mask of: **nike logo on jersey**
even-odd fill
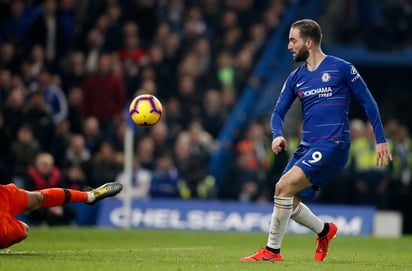
[[[302,163],[307,166],[310,167],[312,167],[312,165],[311,165],[307,162],[305,161],[307,160],[303,160]]]
[[[297,83],[296,86],[297,87],[299,87],[305,83],[306,82],[299,82],[301,83]]]

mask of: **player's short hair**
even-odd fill
[[[304,19],[296,21],[292,24],[292,28],[296,28],[299,29],[300,33],[300,37],[303,39],[310,39],[316,44],[320,45],[322,38],[322,31],[320,26],[316,21],[309,19]]]

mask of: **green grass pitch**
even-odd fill
[[[412,270],[412,236],[393,239],[389,238],[358,237],[338,236],[332,242],[328,256],[324,262],[313,262],[313,257],[315,242],[314,236],[304,235],[286,235],[283,243],[282,252],[285,258],[285,262],[241,262],[238,258],[254,253],[261,245],[265,245],[267,236],[265,233],[205,232],[197,232],[142,230],[137,229],[133,230],[58,227],[56,228],[32,228],[29,238],[7,250],[0,250],[0,270],[66,271],[123,270],[146,270],[179,271],[194,270],[198,271],[209,270],[254,270],[306,270],[351,270],[371,270],[375,271],[384,270]]]

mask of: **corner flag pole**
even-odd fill
[[[123,211],[124,217],[124,229],[131,229],[132,201],[132,197],[131,193],[132,189],[133,160],[134,140],[135,126],[127,113],[127,118],[128,124],[125,132],[124,143],[124,172],[125,176],[124,183]]]

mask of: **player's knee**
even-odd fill
[[[281,192],[283,192],[283,183],[280,181],[276,183],[275,188],[275,196],[280,196]]]
[[[275,188],[275,196],[282,197],[288,197],[293,195],[290,190],[287,182],[282,179],[282,178],[276,183]]]
[[[19,227],[14,228],[11,232],[6,232],[2,238],[5,242],[0,242],[0,249],[4,249],[9,247],[20,242],[26,238],[27,238],[29,230],[29,228],[27,224],[21,221],[17,221],[23,225],[23,228]]]
[[[37,209],[41,207],[43,203],[44,199],[44,195],[40,192],[29,192],[27,208],[26,207],[26,211],[29,211]]]

